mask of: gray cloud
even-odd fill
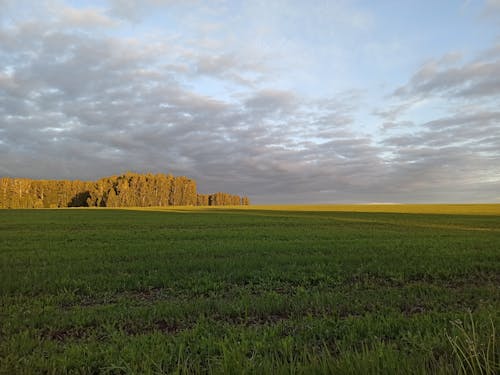
[[[388,176],[392,183],[391,188],[397,192],[423,190],[430,185],[440,186],[436,193],[443,190],[455,194],[459,188],[472,193],[472,200],[481,201],[485,189],[489,191],[495,188],[500,188],[500,151],[500,112],[477,112],[472,114],[462,113],[457,113],[451,116],[430,121],[422,124],[418,131],[389,137],[384,142],[393,155],[391,162],[393,172]]]
[[[168,11],[167,7],[171,8],[177,6],[200,6],[200,0],[185,0],[181,1],[175,0],[108,0],[107,2],[109,6],[107,12],[110,16],[124,19],[133,22],[139,22],[141,18],[150,13],[160,10]]]
[[[60,20],[60,24],[59,27],[78,28],[88,29],[117,27],[120,23],[119,21],[106,15],[103,11],[103,9],[95,8],[88,8],[78,9],[62,5],[63,4],[58,4],[53,10],[54,16]]]
[[[424,65],[420,69],[410,80],[407,84],[398,88],[393,94],[399,97],[424,97],[430,95],[454,96],[459,97],[483,97],[500,94],[500,59],[492,53],[491,57],[497,58],[491,61],[486,60],[478,61],[473,61],[457,67],[450,67],[442,61],[431,61]]]
[[[223,190],[248,194],[257,202],[399,201],[473,199],[475,193],[496,200],[495,189],[499,187],[499,112],[480,106],[465,114],[456,106],[451,115],[422,123],[407,122],[400,117],[423,96],[452,94],[461,98],[497,98],[498,92],[495,79],[499,67],[496,55],[490,51],[480,60],[456,67],[458,56],[450,56],[422,67],[406,85],[398,90],[403,102],[377,110],[376,114],[384,119],[387,133],[381,141],[372,135],[358,133],[354,129],[363,95],[358,91],[345,92],[325,98],[306,98],[293,91],[268,84],[269,66],[261,59],[238,55],[237,51],[208,53],[202,48],[179,46],[174,38],[152,37],[146,40],[106,33],[98,35],[84,31],[95,26],[114,29],[118,17],[133,18],[138,2],[112,2],[111,10],[67,8],[52,14],[52,19],[41,21],[26,19],[0,28],[0,174],[36,178],[73,178],[90,179],[131,170],[141,172],[168,172],[194,177],[203,192]],[[226,97],[208,95],[200,79],[207,77],[231,87]],[[451,193],[441,196],[442,189],[450,189]],[[464,181],[462,188],[456,188],[456,181]],[[151,1],[159,8],[162,1]]]
[[[500,1],[498,0],[486,0],[484,6],[482,13],[482,16],[487,19],[490,19],[494,21],[498,21],[500,18]]]
[[[24,59],[24,64],[13,64],[11,71],[3,72],[0,80],[2,119],[0,152],[2,172],[6,174],[50,178],[93,178],[130,169],[141,171],[149,170],[187,174],[196,178],[204,191],[228,190],[256,195],[282,191],[301,193],[318,190],[332,184],[346,188],[360,184],[352,177],[372,169],[377,152],[368,139],[357,138],[346,126],[352,121],[348,114],[354,104],[343,104],[343,99],[308,101],[287,90],[261,89],[240,96],[240,100],[228,102],[200,94],[181,83],[176,72],[158,68],[158,51],[110,37],[97,38],[84,34],[51,28],[46,25],[25,24],[14,28],[2,30],[2,55],[14,62]],[[205,68],[203,74],[220,77],[220,69]]]
[[[388,108],[376,109],[375,114],[384,120],[380,127],[385,135],[381,144],[390,163],[390,172],[385,176],[395,194],[400,194],[406,191],[424,195],[426,191],[437,200],[444,195],[439,192],[447,191],[452,196],[458,198],[470,194],[469,200],[484,201],[484,196],[491,196],[498,200],[498,194],[492,192],[496,189],[500,190],[500,116],[498,110],[500,103],[500,62],[497,45],[479,54],[476,59],[460,64],[459,54],[455,57],[448,55],[424,64],[411,78],[408,83],[394,91],[393,104]],[[422,122],[408,121],[407,113],[418,105],[430,112],[435,112],[434,119]],[[434,185],[436,189],[430,194],[430,187]]]
[[[262,77],[268,70],[263,64],[256,59],[250,62],[247,57],[244,62],[234,53],[227,53],[215,54],[203,54],[195,56],[187,56],[188,63],[183,65],[177,65],[178,71],[196,76],[205,76],[233,82],[235,84],[252,87],[259,82],[262,81]],[[187,59],[184,56],[184,61]]]
[[[414,98],[410,98],[388,108],[378,109],[373,111],[374,115],[392,123],[406,111],[415,105],[422,101],[422,99],[418,97]]]

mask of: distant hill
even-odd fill
[[[248,197],[219,192],[212,194],[198,194],[195,180],[186,177],[161,174],[146,174],[126,173],[118,176],[105,177],[95,181],[63,180],[36,180],[24,178],[12,178],[6,177],[0,178],[0,208],[46,208],[69,207],[139,207],[162,206],[210,206],[233,205],[249,205]]]

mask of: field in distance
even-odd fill
[[[232,208],[251,210],[292,211],[321,211],[344,212],[362,212],[399,213],[430,214],[446,214],[469,215],[495,215],[500,216],[500,204],[382,204],[319,204],[315,205],[305,204],[301,205],[297,204],[293,205],[260,205],[238,206],[232,206]],[[166,207],[150,208],[148,207],[136,208],[146,210],[156,209],[165,210],[173,210],[184,209],[191,210],[195,209],[200,210],[206,209],[223,210],[229,208],[222,206],[213,206],[211,207]]]
[[[0,223],[0,373],[236,373],[336,373],[357,374],[444,373],[498,372],[500,356],[498,341],[500,301],[500,205],[367,205],[363,206],[250,206],[246,208],[221,208],[1,210]]]

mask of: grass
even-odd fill
[[[478,373],[499,372],[498,334],[500,302],[500,214],[496,214],[497,206],[469,207],[471,211],[449,214],[435,206],[435,213],[352,212],[283,207],[236,209],[112,210],[108,209],[0,210],[0,373],[121,373],[134,374],[179,373],[375,374],[426,373],[453,374],[470,370],[468,360]]]
[[[481,327],[482,336],[478,334],[478,327],[470,312],[468,317],[465,321],[459,320],[452,322],[458,332],[454,337],[447,334],[447,336],[459,361],[461,374],[477,374],[492,375],[496,374],[499,369],[498,364],[500,360],[498,351],[496,348],[496,330],[493,320],[490,321],[489,334],[485,335],[484,332],[488,332],[488,328]]]

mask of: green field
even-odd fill
[[[354,212],[276,209],[117,210],[107,209],[0,210],[0,374],[33,373],[248,373],[299,374],[322,373],[359,374],[444,373],[497,373],[499,367],[500,295],[500,214],[496,205],[491,211],[456,214]]]

